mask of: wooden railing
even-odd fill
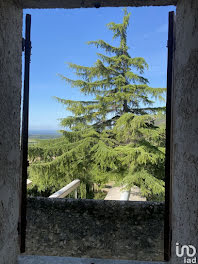
[[[123,190],[121,193],[120,197],[120,201],[128,201],[130,196],[130,190]]]
[[[126,186],[123,186],[122,190],[121,188],[120,201],[128,201],[130,197],[130,192],[131,190],[126,189]]]
[[[28,179],[27,180],[27,187],[29,187],[32,183],[32,181]]]
[[[63,198],[65,197],[73,191],[75,191],[75,197],[77,200],[77,188],[78,188],[80,184],[80,180],[78,179],[77,179],[73,181],[58,191],[48,197],[51,198]]]

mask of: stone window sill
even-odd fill
[[[123,260],[118,260],[104,259],[84,258],[66,257],[46,256],[39,256],[33,255],[31,256],[19,256],[18,259],[18,264],[162,264],[165,262],[151,262],[141,261]]]

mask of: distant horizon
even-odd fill
[[[61,134],[59,131],[62,129],[29,129],[29,135],[34,134]]]

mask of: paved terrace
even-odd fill
[[[108,188],[104,189],[105,190],[107,191],[107,194],[104,200],[120,200],[122,191],[122,187],[117,187],[109,186],[109,190]],[[146,201],[146,198],[141,195],[141,192],[139,187],[135,186],[131,188],[130,194],[129,201]]]

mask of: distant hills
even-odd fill
[[[62,134],[55,130],[29,130],[29,139],[50,139],[57,138],[62,136]]]

